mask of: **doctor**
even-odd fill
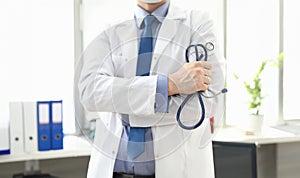
[[[210,127],[208,118],[215,115],[220,105],[216,99],[204,99],[206,110],[206,119],[200,127],[194,130],[185,130],[179,127],[176,121],[176,113],[185,95],[205,90],[209,87],[215,90],[220,90],[224,84],[224,60],[220,53],[220,49],[213,31],[213,25],[207,14],[200,11],[186,11],[173,6],[168,0],[137,0],[134,16],[130,19],[112,26],[99,35],[86,50],[83,56],[83,65],[79,82],[80,99],[86,110],[99,113],[99,118],[96,122],[96,132],[94,140],[94,147],[91,155],[87,178],[120,178],[125,177],[154,178],[214,178],[214,169]],[[185,62],[185,49],[191,44],[205,44],[209,42],[214,44],[214,49],[209,52],[208,62]],[[186,105],[181,115],[182,121],[186,123],[194,123],[200,118],[201,110],[197,97],[193,97]]]

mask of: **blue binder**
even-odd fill
[[[46,151],[51,149],[51,141],[50,114],[50,102],[46,101],[38,101],[37,104],[37,114],[38,132],[38,150],[41,151]]]
[[[63,149],[63,136],[64,138],[63,131],[62,123],[63,119],[62,104],[62,103],[61,99],[60,101],[51,101],[51,113],[50,111],[51,119],[51,149],[54,150]]]

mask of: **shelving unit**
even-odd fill
[[[32,153],[27,153],[15,155],[1,155],[0,158],[0,164],[3,163],[17,162],[24,161],[41,160],[50,159],[65,158],[76,157],[85,156],[89,156],[91,152],[92,146],[92,145],[87,139],[83,137],[71,136],[65,136],[64,141],[64,149],[62,150],[55,150],[47,151]]]

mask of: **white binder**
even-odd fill
[[[24,118],[24,146],[25,152],[28,153],[36,152],[38,151],[37,132],[37,103],[35,102],[23,102]]]
[[[1,155],[10,154],[9,141],[9,125],[7,121],[1,121],[0,119],[0,158],[1,160]]]
[[[24,138],[23,131],[24,133],[23,126],[23,106],[22,102],[11,102],[10,104],[9,102],[10,124],[10,150],[12,155],[16,154],[20,154],[24,153]]]

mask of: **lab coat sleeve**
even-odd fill
[[[104,32],[98,36],[85,51],[82,58],[83,64],[78,86],[79,90],[80,99],[86,110],[93,112],[113,112],[125,114],[145,115],[154,114],[155,112],[154,108],[157,83],[157,76],[147,76],[139,77],[139,76],[128,78],[116,77],[115,72],[115,67],[112,61],[111,47],[107,33]]]

